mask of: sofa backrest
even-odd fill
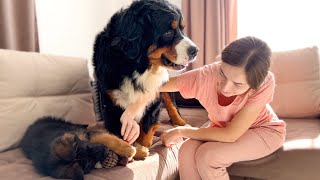
[[[271,71],[275,74],[276,82],[275,92],[273,101],[271,105],[279,117],[286,118],[299,118],[320,117],[320,60],[318,47],[315,46],[306,48],[272,53],[272,60]]]
[[[48,55],[28,52],[22,52],[0,49],[0,141],[0,151],[16,147],[29,125],[33,123],[37,118],[50,115],[64,118],[69,121],[80,124],[95,125],[95,120],[92,99],[89,86],[89,79],[87,67],[87,62],[85,59]]]

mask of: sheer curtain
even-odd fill
[[[182,0],[182,11],[186,24],[186,33],[197,45],[200,48],[198,58],[188,69],[192,69],[203,66],[203,65],[212,63],[215,59],[217,55],[221,52],[226,45],[237,38],[237,0]]]
[[[256,36],[266,41],[273,50],[278,51],[302,48],[316,45],[320,48],[320,25],[319,21],[320,13],[319,9],[320,7],[320,1],[316,0],[307,0],[309,1],[301,0],[259,0],[261,1],[253,0],[238,1],[238,38],[250,35]]]
[[[38,44],[38,40],[35,11],[35,5],[34,0],[0,0],[0,48],[5,49],[9,49],[25,51],[39,51]]]

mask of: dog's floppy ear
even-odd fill
[[[133,40],[127,39],[123,37],[115,37],[112,41],[110,45],[111,48],[116,51],[119,51],[129,58],[132,59],[134,59],[139,55],[140,51],[140,42],[139,38],[136,38],[136,40]]]
[[[116,27],[116,32],[110,44],[111,48],[114,50],[119,51],[129,58],[134,59],[138,57],[141,51],[142,47],[142,38],[144,33],[143,30],[143,22],[140,22],[132,13],[126,12],[124,12],[119,14],[114,26]]]

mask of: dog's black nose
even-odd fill
[[[197,48],[199,47],[194,46],[190,46],[187,51],[188,51],[188,55],[190,60],[196,57],[199,49]]]

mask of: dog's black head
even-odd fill
[[[51,145],[52,152],[52,156],[46,161],[51,165],[48,171],[53,171],[48,173],[54,177],[79,179],[83,179],[83,175],[89,173],[95,166],[97,162],[102,161],[106,158],[109,151],[108,148],[101,144],[93,144],[86,140],[80,140],[79,135],[75,134],[66,133],[65,135],[56,137]]]
[[[197,46],[187,37],[185,36],[183,31],[185,24],[183,17],[179,9],[173,5],[166,1],[160,0],[146,0],[144,1],[138,1],[131,6],[134,10],[137,6],[141,14],[145,23],[142,27],[145,32],[145,37],[150,40],[146,45],[148,49],[147,54],[150,64],[158,66],[159,65],[165,67],[169,69],[179,70],[185,68],[188,63],[194,60],[197,54],[198,50]]]
[[[184,35],[183,31],[185,24],[181,13],[179,9],[165,0],[139,0],[133,2],[129,7],[120,11],[113,16],[104,31],[97,36],[95,47],[94,63],[97,65],[97,58],[105,58],[105,61],[115,61],[120,65],[126,65],[129,63],[137,63],[134,66],[143,71],[148,68],[161,66],[172,70],[180,70],[185,68],[197,56],[198,48],[189,38]],[[97,66],[106,66],[111,63],[115,64],[115,62],[105,62]],[[105,55],[97,52],[102,50]],[[110,59],[112,55],[113,60]]]
[[[82,141],[77,138],[77,140],[75,152],[75,159],[72,161],[79,163],[79,164],[82,168],[85,174],[87,173],[94,168],[96,163],[105,159],[109,150],[103,145],[101,144],[93,144],[88,141]]]

